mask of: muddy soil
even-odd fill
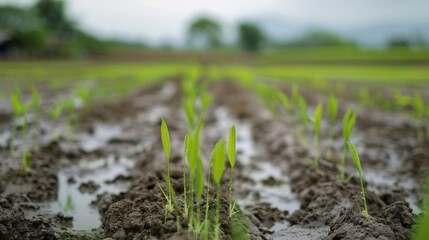
[[[208,89],[216,97],[207,114],[202,136],[202,153],[208,157],[218,138],[226,137],[230,126],[235,123],[237,130],[237,163],[234,173],[234,195],[243,217],[231,226],[227,219],[227,177],[224,181],[221,215],[222,239],[235,239],[235,234],[243,229],[247,231],[246,237],[252,239],[410,239],[412,226],[420,209],[424,176],[429,164],[429,146],[415,141],[415,122],[406,115],[388,113],[375,109],[361,109],[352,140],[361,154],[370,218],[363,218],[359,180],[352,163],[348,161],[347,172],[352,178],[347,182],[340,180],[338,166],[341,144],[341,120],[334,129],[333,157],[324,158],[327,146],[327,123],[323,123],[321,140],[322,152],[319,169],[315,170],[309,165],[313,154],[311,146],[311,127],[308,132],[309,146],[305,147],[294,136],[293,118],[280,112],[270,112],[252,92],[229,81],[215,82]],[[42,117],[39,137],[40,151],[32,151],[32,170],[24,175],[18,175],[21,150],[34,144],[31,137],[38,130],[33,121],[25,141],[16,140],[17,153],[12,157],[10,153],[10,132],[13,116],[7,100],[0,107],[2,121],[0,125],[0,239],[132,239],[187,239],[186,235],[177,233],[175,214],[164,215],[165,200],[156,183],[166,188],[163,178],[166,166],[159,134],[161,116],[165,118],[169,125],[172,144],[172,181],[179,205],[183,204],[182,158],[183,140],[187,130],[184,114],[181,108],[180,80],[173,79],[141,89],[114,103],[99,103],[89,111],[80,113],[80,124],[71,131],[67,130],[64,118],[56,125],[47,117]],[[310,103],[310,114],[318,101],[326,101],[326,96],[309,89],[303,89],[303,94]],[[358,105],[350,100],[340,101],[340,116],[347,108]],[[48,90],[42,97],[48,98],[51,94]],[[182,222],[182,226],[185,230],[188,223]],[[54,131],[61,136],[53,138]],[[224,176],[229,176],[228,167]]]

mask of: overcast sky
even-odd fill
[[[330,29],[338,29],[373,26],[384,24],[397,24],[408,25],[429,24],[429,0],[296,0],[152,0],[67,0],[68,14],[82,27],[95,33],[108,37],[119,37],[138,40],[145,40],[156,42],[168,39],[180,40],[186,30],[186,24],[196,16],[206,14],[215,17],[223,23],[227,29],[232,27],[237,21],[254,17],[274,17],[285,21],[319,26]],[[10,3],[26,5],[32,4],[35,0],[0,0],[0,3]]]

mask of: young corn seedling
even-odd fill
[[[90,102],[91,96],[91,94],[88,88],[82,87],[78,87],[80,88],[76,89],[75,95],[82,101],[83,107],[84,109],[88,108]]]
[[[14,156],[15,152],[15,141],[17,132],[18,124],[18,120],[22,117],[23,122],[22,123],[22,139],[24,152],[26,149],[26,138],[28,126],[28,113],[29,109],[32,105],[32,102],[30,101],[24,104],[20,99],[19,97],[20,93],[11,93],[10,98],[10,99],[14,113],[14,121],[11,140],[11,155]]]
[[[316,108],[314,116],[314,157],[312,162],[312,166],[317,169],[318,168],[319,152],[319,137],[321,125],[323,110],[323,104],[321,103],[319,103]]]
[[[416,130],[417,139],[419,142],[423,142],[424,140],[424,134],[423,130],[424,122],[423,124],[424,118],[424,113],[425,109],[424,102],[419,91],[414,94],[413,105],[413,114],[414,118],[418,121],[417,132]]]
[[[167,211],[171,213],[174,209],[172,195],[173,190],[172,188],[170,176],[170,160],[171,148],[168,127],[164,119],[165,118],[162,118],[161,127],[161,137],[163,148],[167,163],[167,177],[166,175],[167,189],[168,195],[165,194],[165,193],[160,186],[160,188],[164,194],[167,200],[167,204],[165,207],[166,213],[167,215]]]
[[[216,220],[215,227],[215,235],[214,239],[220,239],[220,207],[221,189],[220,185],[225,168],[225,142],[223,139],[216,143],[216,144],[212,154],[213,162],[213,177],[217,188],[216,199],[216,213],[215,222]]]
[[[361,190],[362,197],[363,203],[363,214],[366,219],[368,219],[369,216],[367,204],[365,190],[363,180],[361,164],[360,159],[355,146],[349,141],[347,141],[347,146],[351,155],[355,166],[358,172],[360,180]]]
[[[58,127],[58,121],[60,116],[63,111],[64,107],[63,101],[59,100],[61,101],[57,101],[54,107],[49,110],[49,113],[51,118],[54,125],[54,129],[51,137],[53,140],[57,140],[58,139],[60,135],[57,129]]]
[[[296,124],[296,119],[295,112],[295,108],[291,99],[289,99],[287,95],[281,91],[277,91],[277,95],[280,102],[283,106],[286,111],[292,116],[294,127]]]
[[[411,239],[416,240],[426,240],[429,235],[429,227],[428,229],[429,223],[429,174],[426,178],[426,180],[424,190],[424,197],[422,207],[422,213],[421,213],[417,222],[417,227],[415,224],[413,234]]]
[[[66,112],[67,131],[67,136],[71,136],[73,131],[73,127],[75,122],[75,103],[74,98],[71,98],[64,100],[64,105]]]
[[[31,170],[31,155],[29,151],[25,149],[22,156],[22,161],[21,166],[19,170],[19,174],[22,176],[24,175]]]
[[[35,134],[34,140],[34,144],[33,146],[36,151],[40,150],[39,149],[40,128],[39,116],[40,114],[40,96],[36,88],[33,88],[32,93],[32,100],[34,116],[34,121],[36,129]]]
[[[14,156],[15,154],[15,141],[17,132],[18,124],[18,120],[20,117],[23,110],[23,106],[18,97],[17,94],[16,94],[12,92],[10,95],[10,101],[13,109],[14,115],[13,126],[12,130],[11,143],[10,142],[11,150],[11,155]]]
[[[401,110],[403,109],[412,103],[412,99],[408,96],[402,93],[400,89],[396,88],[392,89],[392,91],[395,103],[396,106],[395,107],[396,110]]]
[[[166,199],[167,203],[164,208],[164,220],[166,222],[167,214],[175,211],[176,217],[176,226],[178,231],[181,232],[181,216],[174,190],[171,183],[170,172],[170,163],[171,147],[170,138],[169,134],[168,127],[163,117],[162,119],[161,126],[161,139],[165,156],[167,161],[167,175],[165,179],[167,186],[168,190],[167,191],[167,195],[159,183],[158,182],[158,186]]]
[[[426,119],[426,139],[428,139],[429,141],[429,104],[427,104],[427,108],[425,113]]]
[[[341,171],[340,175],[342,180],[347,181],[345,174],[346,163],[347,153],[347,143],[349,140],[353,131],[358,111],[358,108],[354,111],[350,110],[347,110],[343,118],[343,123],[342,128],[343,132],[343,144],[342,148],[341,167]]]
[[[235,208],[236,204],[235,200],[233,203],[233,179],[234,169],[236,161],[236,132],[235,125],[233,125],[230,129],[230,130],[228,138],[228,147],[227,149],[228,153],[228,157],[230,165],[230,172],[229,193],[229,217],[233,216],[236,212]]]
[[[337,119],[338,107],[338,103],[337,99],[334,95],[330,95],[327,104],[327,109],[329,121],[328,143],[329,144],[326,155],[327,159],[332,159],[333,137],[334,132],[336,117]]]
[[[297,126],[296,133],[297,137],[301,142],[301,144],[305,147],[309,146],[308,145],[307,141],[304,139],[304,135],[306,134],[309,117],[307,111],[307,103],[303,97],[299,97],[298,101],[298,105],[300,113],[300,119],[301,123],[300,126]]]

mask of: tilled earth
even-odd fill
[[[356,145],[361,156],[370,216],[367,221],[363,216],[359,180],[350,160],[346,171],[353,176],[347,184],[339,178],[338,164],[341,151],[341,122],[339,118],[335,132],[334,149],[332,158],[321,157],[319,170],[310,167],[312,135],[308,133],[309,147],[305,148],[294,136],[294,127],[291,115],[269,112],[253,93],[232,82],[214,82],[208,90],[216,97],[206,117],[202,137],[202,153],[208,157],[218,138],[226,137],[229,127],[234,123],[237,128],[237,164],[234,174],[234,196],[246,218],[243,223],[249,231],[249,238],[257,239],[410,239],[412,227],[420,211],[419,206],[422,200],[422,187],[429,162],[429,147],[415,140],[415,121],[405,114],[384,112],[376,109],[364,109],[360,111],[352,140]],[[177,234],[175,215],[171,213],[164,222],[165,199],[157,186],[158,182],[165,187],[163,177],[167,169],[160,138],[160,120],[163,116],[168,122],[172,144],[172,181],[181,205],[183,201],[182,160],[183,140],[187,130],[182,106],[182,95],[179,81],[172,79],[134,92],[120,101],[98,104],[80,115],[78,125],[68,134],[52,141],[53,131],[66,132],[64,123],[55,125],[46,117],[41,119],[40,150],[32,152],[32,171],[23,176],[17,174],[20,163],[20,157],[11,157],[8,145],[13,116],[8,102],[3,102],[0,108],[0,149],[0,239],[186,239],[186,235]],[[223,185],[224,206],[221,210],[222,238],[229,239],[235,230],[229,227],[226,220],[227,176]],[[310,103],[310,113],[318,101],[326,101],[326,96],[304,89],[303,94]],[[322,127],[321,142],[323,157],[327,147],[327,122]],[[340,104],[340,117],[348,107],[356,107],[355,103],[343,100]],[[16,141],[18,151],[25,144],[36,144],[29,140],[25,143]],[[28,135],[32,137],[37,129],[33,122]],[[43,97],[49,97],[52,93],[47,92]]]

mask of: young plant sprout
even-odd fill
[[[429,104],[427,104],[427,108],[425,113],[426,119],[426,137],[429,141]]]
[[[216,213],[215,234],[215,238],[213,239],[220,239],[220,205],[221,189],[220,185],[221,181],[225,168],[225,142],[222,138],[215,146],[212,154],[213,164],[213,177],[217,188],[216,201]]]
[[[411,103],[412,103],[412,98],[411,100],[410,96],[403,94],[399,88],[394,88],[393,90],[392,88],[393,95],[395,102],[396,106],[395,109],[399,110],[403,109]]]
[[[74,98],[64,99],[64,105],[66,112],[67,131],[67,135],[69,136],[72,134],[73,130],[74,123],[76,122],[75,119],[75,103]]]
[[[277,95],[279,99],[283,106],[287,111],[288,112],[292,114],[294,113],[294,109],[293,105],[291,101],[285,93],[281,91],[277,91]]]
[[[172,193],[173,191],[171,183],[170,174],[170,160],[171,148],[168,127],[164,119],[165,118],[162,118],[161,127],[161,138],[164,152],[167,162],[167,175],[166,179],[168,192],[168,195],[166,195],[167,200],[167,204],[165,208],[167,213],[167,211],[171,212],[174,210],[173,205]],[[163,189],[160,186],[161,190]]]
[[[232,200],[233,194],[233,178],[234,170],[236,159],[236,132],[235,125],[233,125],[230,129],[228,140],[228,150],[227,148],[228,153],[228,157],[230,165],[230,172],[229,193],[229,215],[230,217],[236,213],[235,208],[236,202],[233,203],[233,198]]]
[[[357,115],[358,109],[354,111],[350,110],[349,108],[344,115],[343,120],[342,130],[343,136],[342,156],[341,159],[341,171],[340,175],[342,180],[346,181],[345,171],[347,154],[347,143],[349,140],[353,131]]]
[[[365,218],[368,219],[369,216],[367,204],[365,190],[363,181],[362,170],[361,166],[360,159],[355,146],[349,141],[347,141],[347,146],[351,155],[355,166],[358,172],[360,180],[361,190],[362,197],[363,203],[363,213]]]
[[[414,118],[418,121],[417,132],[416,130],[417,135],[417,139],[419,142],[423,142],[424,140],[423,126],[424,114],[425,109],[424,102],[421,96],[420,92],[416,92],[414,96],[413,103],[413,114]]]
[[[59,136],[59,134],[56,128],[58,124],[58,120],[63,110],[64,106],[63,101],[59,100],[61,101],[57,101],[54,107],[49,110],[49,113],[54,124],[55,125],[54,130],[52,134],[52,139],[56,140]]]
[[[25,175],[26,173],[30,171],[31,167],[31,155],[29,151],[28,150],[24,150],[22,157],[22,161],[21,166],[19,170],[19,174],[21,175]]]
[[[90,100],[91,96],[91,94],[88,88],[83,87],[79,87],[76,91],[76,96],[82,101],[83,107],[83,108],[87,108],[89,105]]]
[[[312,162],[312,166],[317,169],[318,168],[319,150],[319,137],[321,125],[323,110],[323,104],[321,103],[319,103],[316,108],[314,116],[314,158]]]
[[[429,223],[429,176],[426,176],[426,178],[424,190],[424,194],[422,208],[422,214],[420,214],[417,225],[411,239],[416,240],[426,240],[429,235],[429,227],[428,229]]]
[[[298,105],[300,113],[300,118],[301,122],[300,126],[297,126],[296,133],[297,137],[301,142],[301,144],[305,147],[307,147],[308,143],[307,142],[303,137],[305,134],[307,130],[307,126],[309,118],[307,111],[307,103],[303,97],[299,97],[298,100]]]
[[[33,88],[32,93],[32,100],[34,116],[34,121],[36,129],[35,134],[34,144],[34,148],[37,152],[39,150],[40,124],[39,120],[40,108],[40,96],[36,88]]]
[[[27,133],[28,125],[28,116],[27,116],[29,108],[32,106],[32,102],[30,101],[24,104],[20,99],[19,97],[20,93],[18,92],[16,93],[11,93],[10,95],[10,99],[11,103],[14,113],[14,121],[11,140],[11,155],[14,156],[15,152],[15,141],[17,132],[18,124],[18,120],[19,120],[21,116],[23,121],[22,126],[22,132],[23,142],[24,152],[26,148],[26,144],[25,141]]]
[[[11,142],[11,155],[14,156],[15,154],[15,143],[17,128],[18,120],[23,110],[23,107],[18,97],[15,93],[12,92],[10,95],[10,101],[13,109],[14,115],[13,127],[12,131]]]
[[[326,154],[328,159],[331,159],[333,154],[332,155],[333,141],[333,137],[335,125],[336,117],[337,119],[338,107],[338,103],[337,99],[334,95],[330,95],[327,104],[327,108],[329,123],[328,142],[329,145],[327,149],[327,153]]]

